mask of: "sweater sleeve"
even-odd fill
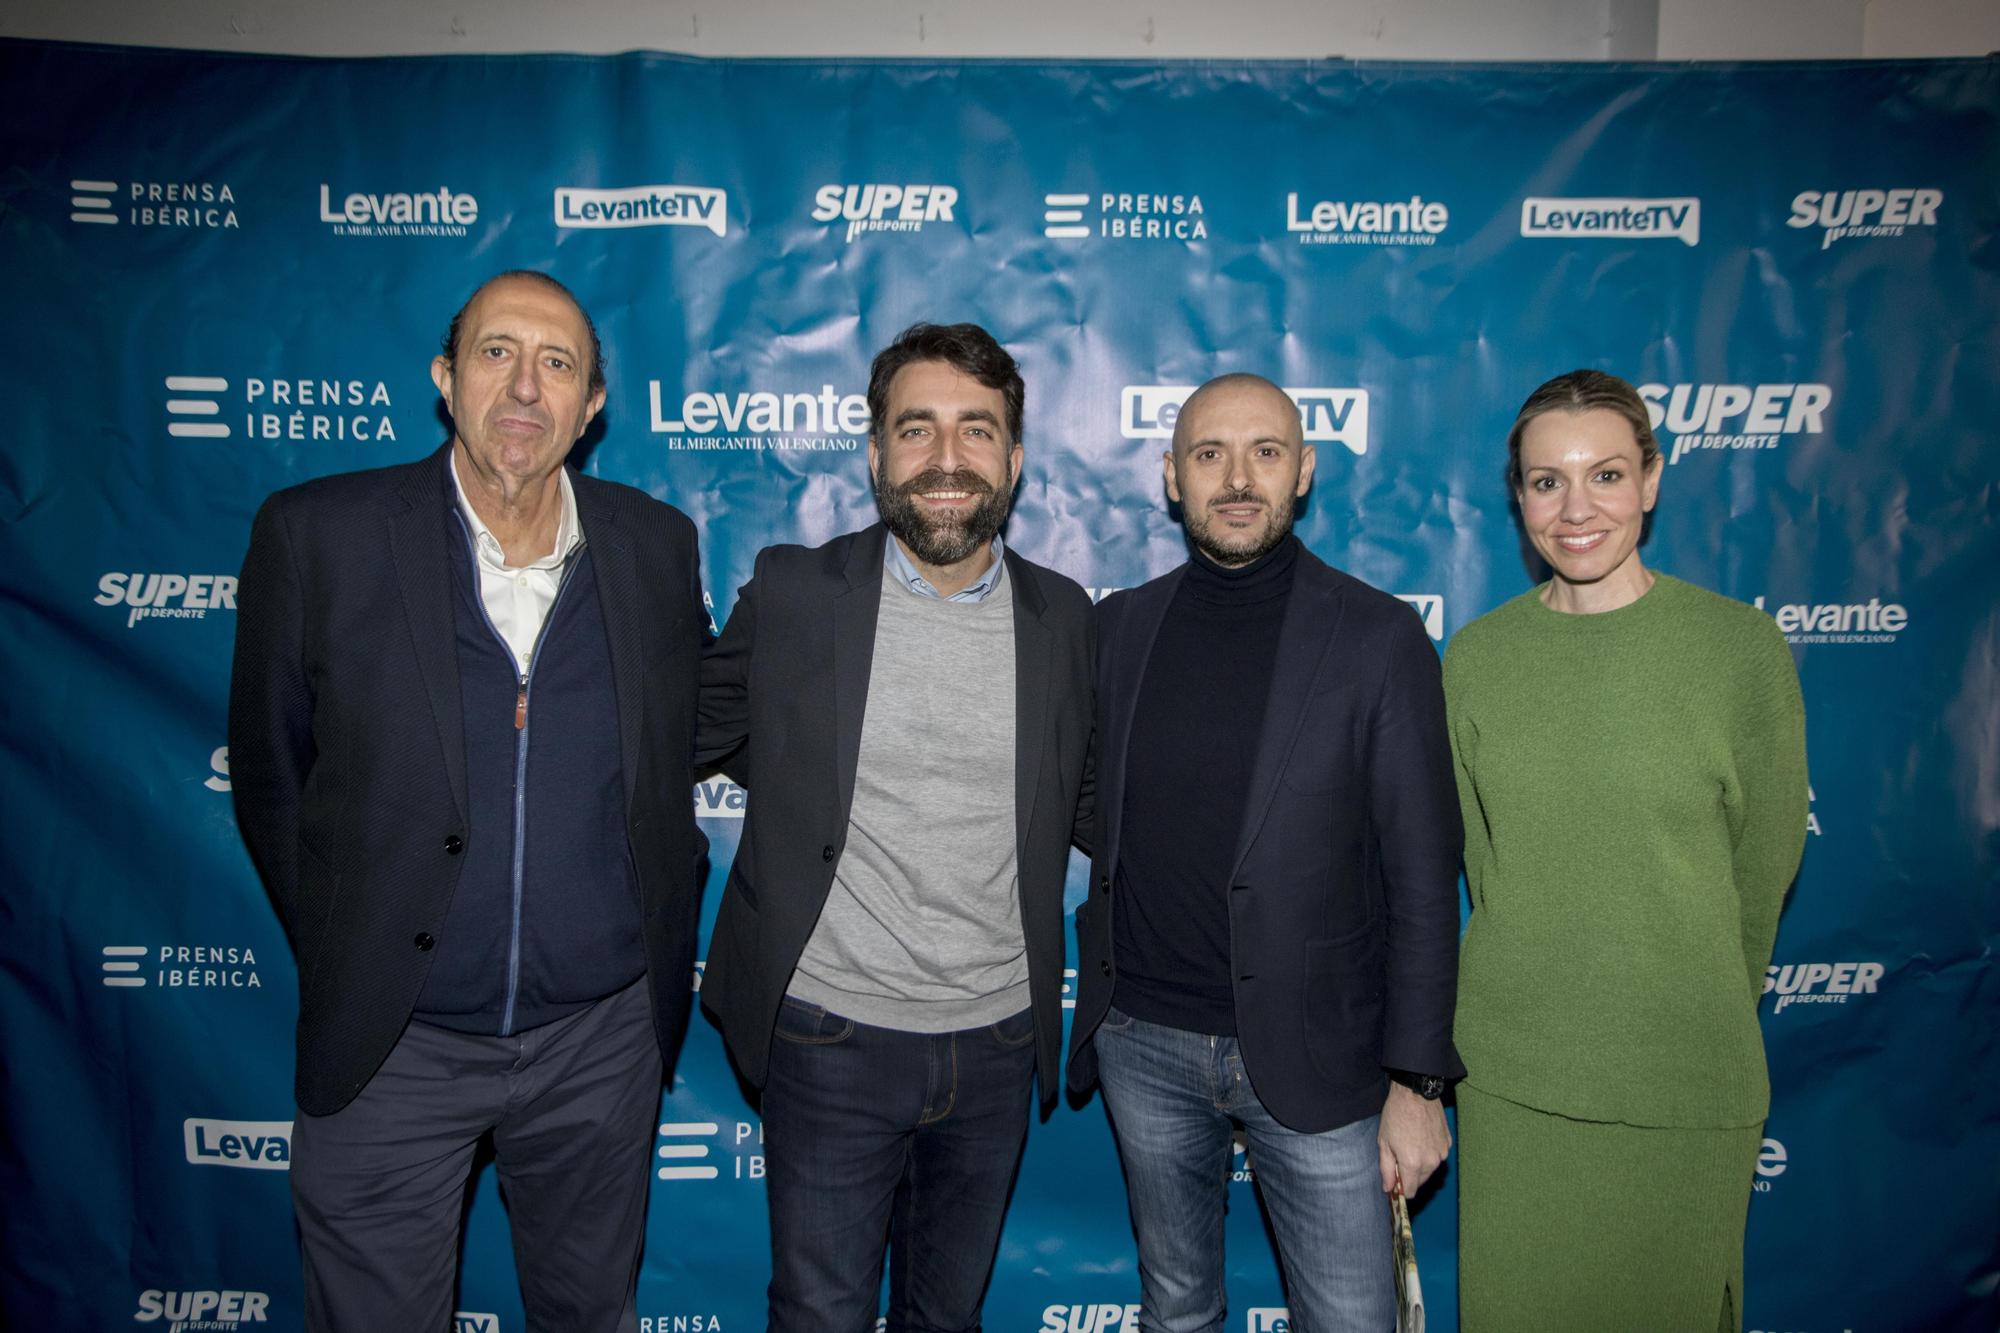
[[[1783,900],[1801,862],[1809,810],[1803,701],[1790,650],[1775,625],[1761,625],[1748,651],[1751,659],[1733,749],[1733,763],[1738,782],[1737,815],[1732,831],[1732,860],[1739,899],[1743,954],[1753,1005],[1759,995],[1772,951]]]
[[[1482,905],[1483,877],[1491,858],[1490,829],[1472,775],[1478,730],[1468,714],[1464,694],[1464,654],[1456,641],[1446,650],[1443,667],[1443,684],[1451,753],[1464,834],[1463,863],[1469,899],[1475,911]]]

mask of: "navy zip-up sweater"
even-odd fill
[[[521,682],[508,650],[484,612],[468,533],[450,501],[448,479],[444,521],[450,526],[456,651],[461,683],[469,818],[460,875],[416,1009],[417,1020],[469,1033],[507,1035],[565,1017],[636,980],[645,970],[638,893],[627,845],[618,715],[607,634],[588,545],[574,552],[532,660],[524,727],[514,725]]]

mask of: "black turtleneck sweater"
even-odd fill
[[[1297,562],[1298,539],[1292,536],[1250,566],[1225,570],[1197,551],[1166,613],[1146,665],[1129,741],[1114,924],[1117,1008],[1138,1018],[1183,1030],[1220,1035],[1234,1035],[1228,890],[1283,617]]]

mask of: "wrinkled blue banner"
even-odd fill
[[[7,705],[0,713],[0,1029],[6,1042],[0,1296],[10,1328],[297,1327],[301,1301],[287,1191],[294,965],[233,830],[223,729],[235,576],[260,498],[301,478],[417,457],[443,437],[427,366],[448,315],[487,272],[544,267],[576,289],[604,331],[612,393],[587,466],[676,503],[698,522],[718,622],[764,543],[821,540],[870,520],[862,395],[869,356],[913,319],[979,319],[1016,351],[1029,382],[1026,475],[1008,540],[1097,592],[1139,583],[1184,558],[1157,464],[1186,389],[1225,369],[1263,371],[1292,389],[1322,461],[1299,531],[1320,556],[1415,602],[1438,641],[1531,581],[1500,478],[1505,430],[1525,392],[1554,372],[1594,364],[1642,383],[1670,458],[1647,560],[1766,609],[1794,641],[1809,706],[1812,835],[1763,1001],[1775,1095],[1749,1217],[1747,1328],[1802,1333],[1994,1328],[2000,1262],[2000,1095],[1994,1094],[2000,746],[1994,421],[2000,420],[2000,66],[1993,61],[1654,67],[709,61],[659,56],[319,61],[0,43],[0,260],[10,316],[0,328],[15,425],[0,456]],[[640,1303],[643,1333],[757,1329],[767,1271],[761,1131],[705,1022],[697,1021],[663,1113]],[[1034,1127],[987,1310],[989,1329],[1083,1333],[1136,1329],[1137,1275],[1117,1160],[1096,1102]],[[517,1333],[523,1322],[490,1171],[472,1205],[459,1329]],[[1247,1167],[1239,1156],[1229,1224],[1230,1328],[1275,1333],[1288,1324]],[[1449,1178],[1416,1221],[1434,1328],[1454,1328],[1454,1197]],[[744,793],[720,780],[694,793],[717,860],[707,916],[740,827]]]

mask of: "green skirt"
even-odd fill
[[[1654,1128],[1573,1120],[1485,1094],[1463,1083],[1457,1088],[1460,1316],[1462,1333],[1550,1333],[1640,1330],[1657,1333],[1740,1333],[1742,1260],[1748,1201],[1763,1128],[1700,1129]]]

